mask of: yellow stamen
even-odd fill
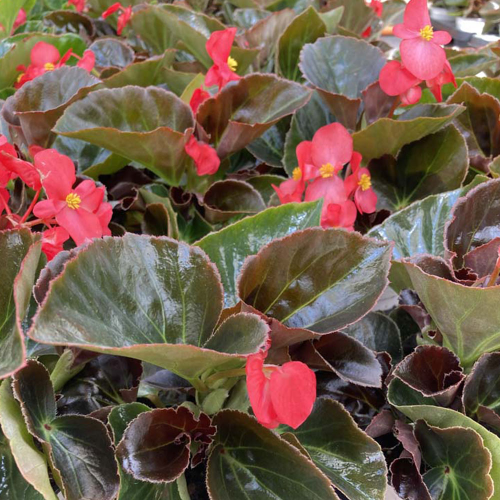
[[[302,177],[302,172],[300,168],[298,167],[294,169],[292,173],[293,179],[294,181],[298,182]]]
[[[236,72],[238,65],[237,61],[233,58],[230,56],[229,55],[227,62],[228,65],[230,69],[234,72]]]
[[[67,196],[65,202],[66,200],[67,206],[71,209],[76,209],[80,208],[81,203],[81,199],[79,195],[75,193],[69,193]]]
[[[368,190],[371,186],[371,179],[369,175],[367,174],[362,174],[358,184],[361,188],[362,191],[364,191]]]
[[[18,77],[17,79],[17,83],[19,83],[25,74],[26,73],[21,73]]]
[[[430,25],[428,25],[426,26],[420,30],[420,34],[421,38],[427,41],[428,41],[432,40],[434,36],[433,31],[433,27]]]
[[[45,63],[44,68],[47,71],[53,71],[55,69],[55,65],[52,63]]]
[[[327,178],[332,177],[335,173],[335,168],[330,164],[332,163],[328,163],[326,164],[321,166],[319,170],[320,174],[322,178]]]

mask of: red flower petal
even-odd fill
[[[364,191],[361,189],[356,190],[354,198],[357,208],[361,214],[364,213],[372,213],[376,211],[377,197],[376,193],[371,188]]]
[[[408,39],[415,38],[420,36],[420,32],[418,31],[411,30],[403,24],[398,24],[393,27],[393,35],[400,38],[404,39]]]
[[[78,246],[82,244],[87,240],[90,240],[94,238],[99,238],[103,235],[101,224],[99,219],[96,215],[81,208],[77,209],[73,209],[66,206],[56,216],[56,220],[59,225],[68,231],[71,237]]]
[[[117,2],[116,2],[107,9],[101,14],[102,18],[105,19],[114,13],[121,9],[123,10],[121,3]]]
[[[321,198],[325,199],[325,205],[329,203],[341,203],[347,199],[343,181],[337,176],[326,178],[319,178],[307,186],[305,197],[305,201],[314,201]]]
[[[301,425],[311,413],[316,397],[316,378],[314,373],[305,363],[294,361],[286,363],[271,374],[270,381],[270,388],[271,400],[279,422],[290,426],[295,429]]]
[[[311,154],[314,165],[318,168],[329,163],[340,170],[351,158],[353,150],[353,141],[348,131],[340,123],[332,123],[332,124],[324,126],[317,130],[313,138]]]
[[[32,48],[30,57],[32,65],[39,67],[44,67],[48,63],[56,65],[60,58],[60,54],[58,49],[52,45],[45,42],[38,42]]]
[[[425,80],[433,78],[439,74],[443,68],[446,59],[446,55],[444,49],[431,41],[425,41],[421,37],[402,41],[400,47],[401,58],[403,63],[407,70],[421,80]]]
[[[13,174],[12,178],[19,176],[26,185],[37,191],[41,189],[42,185],[41,183],[40,174],[31,163],[20,159],[15,156],[10,155],[0,151],[0,165],[5,169]]]
[[[105,192],[103,187],[97,188],[95,182],[91,180],[85,180],[78,185],[73,191],[80,196],[81,202],[80,207],[90,212],[95,212],[99,207],[103,200]]]
[[[199,107],[203,102],[209,98],[210,98],[210,94],[202,88],[200,87],[196,89],[195,89],[190,100],[189,104],[194,114],[196,114],[197,111]]]
[[[192,135],[184,148],[186,152],[193,160],[196,166],[198,175],[213,175],[218,171],[220,164],[220,160],[214,148],[207,144],[199,142]]]
[[[51,200],[49,199],[38,202],[35,206],[33,210],[34,215],[38,218],[44,220],[48,220],[56,216],[60,211],[66,207],[66,202],[59,200]]]
[[[390,61],[381,70],[379,78],[379,83],[382,90],[389,96],[397,96],[407,91],[412,87],[418,85],[421,81],[406,69],[402,67],[401,63],[397,61]]]
[[[54,227],[43,232],[42,237],[42,250],[47,257],[48,261],[52,260],[57,254],[63,250],[63,246],[64,242],[68,240],[70,236],[68,232],[64,228],[58,227]]]
[[[350,200],[347,200],[339,204],[332,203],[323,207],[321,222],[322,227],[341,227],[349,230],[353,230],[353,226],[357,216],[357,210],[354,202]]]
[[[35,155],[34,160],[34,165],[42,174],[42,184],[46,192],[48,198],[65,200],[67,195],[71,192],[72,187],[76,180],[75,167],[72,161],[69,157],[62,155],[53,149],[47,149]]]
[[[300,202],[302,198],[302,195],[305,187],[305,183],[302,178],[300,181],[296,181],[293,179],[289,179],[281,183],[279,187],[272,185],[279,198],[281,204],[284,204],[294,202]]]
[[[418,31],[426,26],[431,25],[431,21],[427,4],[427,0],[410,0],[406,7],[404,14],[404,24],[407,29],[415,31]]]
[[[89,72],[89,73],[94,69],[95,63],[95,53],[90,50],[86,50],[83,55],[81,59],[77,62],[77,66],[82,68]]]
[[[263,352],[248,356],[246,366],[246,377],[247,389],[251,406],[258,421],[264,426],[270,428],[274,428],[278,426],[279,422],[271,400],[270,385],[270,380],[264,375],[263,371],[264,359],[267,354]]]
[[[451,35],[448,32],[444,31],[437,31],[433,33],[433,35],[432,42],[439,45],[445,45],[450,43],[452,39]]]
[[[422,90],[421,88],[417,86],[418,87],[413,87],[406,92],[402,94],[401,95],[401,101],[403,106],[406,106],[416,104],[420,99],[422,95]]]
[[[231,49],[237,30],[236,28],[229,28],[227,29],[213,32],[206,43],[206,50],[216,65],[220,66],[227,63],[228,58],[230,54]],[[207,87],[211,85],[207,83]]]

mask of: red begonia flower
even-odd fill
[[[189,104],[194,114],[196,114],[198,109],[201,104],[209,98],[211,97],[209,93],[202,88],[200,87],[196,89],[195,89],[190,100]]]
[[[213,32],[206,43],[206,50],[214,62],[214,64],[208,71],[205,78],[205,85],[208,87],[215,85],[219,86],[219,90],[229,82],[240,79],[240,77],[235,72],[237,68],[237,62],[230,55],[231,49],[237,29],[235,28],[229,28],[224,30]]]
[[[5,153],[11,156],[17,157],[17,153],[14,146],[9,143],[6,137],[0,134],[0,154]],[[10,180],[17,176],[10,170],[3,166],[0,160],[0,187],[5,187]]]
[[[285,424],[295,429],[301,425],[311,413],[316,397],[316,378],[314,373],[305,363],[294,361],[285,363],[281,366],[268,365],[264,367],[265,352],[249,355],[246,366],[246,377],[248,394],[253,411],[258,421],[264,426],[271,429],[276,427],[280,424]]]
[[[447,31],[440,31],[434,32],[431,23],[427,4],[427,0],[410,0],[405,9],[403,24],[396,25],[393,30],[394,35],[403,39],[400,46],[401,59],[405,67],[414,75],[422,80],[427,80],[435,77],[442,71],[446,58],[445,50],[440,46],[447,44],[451,41],[451,37]]]
[[[95,55],[93,51],[89,50],[85,50],[82,57],[78,60],[77,65],[79,67],[84,69],[90,73],[94,69],[95,63]]]
[[[382,16],[383,12],[383,5],[381,1],[379,0],[371,0],[371,1],[368,5],[375,13],[379,18]],[[368,26],[364,32],[362,33],[362,37],[368,38],[371,34],[371,26]]]
[[[220,165],[220,160],[214,148],[208,144],[199,142],[192,135],[184,148],[187,154],[193,159],[199,176],[215,174],[218,170]]]
[[[122,3],[117,2],[111,6],[101,14],[104,19],[119,11],[121,12],[118,18],[117,23],[117,34],[120,35],[125,27],[129,22],[132,15],[132,6],[125,7],[120,4]]]
[[[6,138],[0,135],[0,187],[5,187],[5,186],[9,180],[20,177],[26,185],[37,191],[41,189],[42,186],[39,172],[36,169],[32,164],[17,157],[17,153],[14,147],[8,143]]]
[[[71,4],[75,6],[77,12],[81,13],[85,10],[85,6],[86,0],[68,0],[68,4]]]
[[[68,232],[64,228],[60,227],[53,227],[43,232],[42,237],[42,250],[46,256],[48,261],[51,261],[57,254],[63,250],[63,246],[64,242],[68,240],[70,236]]]
[[[452,83],[456,89],[457,85],[450,63],[445,60],[445,64],[441,73],[439,73],[435,78],[426,81],[426,83],[438,102],[442,101],[442,86],[448,83]]]
[[[405,68],[402,65],[399,61],[388,61],[381,71],[379,78],[379,83],[382,90],[389,96],[399,96],[406,93],[411,89],[418,86],[422,81],[416,77]]]
[[[13,30],[17,29],[17,28],[25,23],[27,19],[27,15],[25,10],[21,8],[18,13],[13,25]]]
[[[354,201],[358,210],[361,214],[366,213],[372,213],[376,211],[377,196],[371,187],[371,177],[368,168],[359,168],[362,158],[360,154],[354,151],[351,163],[352,174],[347,177],[345,181],[345,186],[347,197],[354,193]]]
[[[292,178],[281,183],[279,187],[272,185],[278,196],[281,204],[284,204],[292,202],[298,202],[302,201],[302,196],[304,192],[306,180],[309,180],[312,166],[311,151],[312,141],[303,141],[296,147],[296,154],[299,166],[293,170]]]
[[[420,100],[422,95],[422,91],[421,87],[418,86],[410,88],[408,91],[400,95],[402,105],[407,106],[415,104]]]
[[[107,218],[110,212],[110,205],[103,201],[105,193],[104,187],[97,187],[93,181],[89,180],[82,181],[76,188],[72,188],[76,180],[75,167],[71,159],[66,156],[59,154],[56,150],[48,149],[37,154],[34,159],[35,166],[42,174],[42,183],[48,199],[40,202],[35,205],[33,212],[35,216],[43,220],[55,219],[60,226],[67,230],[72,239],[79,245],[90,239],[97,238],[110,234]],[[102,223],[107,220],[106,224]]]

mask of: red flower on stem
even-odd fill
[[[53,219],[68,232],[77,245],[81,245],[87,240],[111,234],[108,226],[112,213],[112,209],[109,203],[104,202],[105,188],[97,187],[93,181],[86,180],[73,187],[76,181],[75,166],[69,157],[60,154],[55,150],[50,149],[38,153],[34,159],[35,166],[42,174],[42,184],[48,199],[40,202],[35,205],[33,212],[35,216],[50,224]]]
[[[46,256],[50,262],[57,254],[63,250],[63,244],[69,239],[70,235],[64,228],[60,227],[53,227],[49,229],[44,231],[42,235],[42,250]]]
[[[77,66],[81,67],[89,72],[93,70],[95,61],[95,57],[92,51],[86,50],[82,58],[73,53],[71,48],[61,57],[58,49],[54,46],[45,42],[38,42],[33,47],[31,51],[30,58],[31,64],[27,67],[21,65],[17,67],[17,70],[22,72],[19,76],[14,88],[21,88],[25,83],[34,79],[48,72],[59,68],[65,65],[68,60],[72,57],[79,59]]]
[[[406,69],[402,65],[399,61],[389,61],[381,70],[379,78],[379,83],[382,90],[389,96],[400,96],[403,105],[409,105],[417,103],[420,99],[423,91],[420,87],[421,80],[417,78]]]
[[[206,175],[213,175],[218,171],[220,164],[220,160],[214,148],[208,144],[197,141],[195,137],[191,136],[184,148],[186,153],[193,159],[199,176]]]
[[[123,30],[130,20],[132,15],[132,6],[125,7],[121,5],[121,3],[117,2],[111,6],[106,10],[102,13],[102,17],[105,19],[111,15],[119,11],[120,13],[117,23],[117,34],[120,36]]]
[[[434,31],[431,23],[427,4],[427,0],[410,0],[406,7],[404,14],[404,22],[395,26],[393,30],[394,35],[403,39],[400,46],[400,52],[403,65],[416,77],[422,80],[428,80],[436,77],[443,69],[446,59],[446,55],[444,50],[440,45],[446,45],[451,41],[451,37],[449,33],[445,31]]]
[[[285,424],[295,429],[301,425],[311,413],[316,397],[316,378],[314,373],[305,363],[294,361],[285,363],[281,366],[269,365],[263,366],[267,353],[261,352],[249,356],[246,365],[246,378],[248,394],[253,411],[258,421],[264,426],[271,429],[276,427],[280,424]]]
[[[450,63],[446,60],[442,71],[434,78],[426,81],[426,83],[432,93],[438,102],[442,101],[442,86],[448,83],[452,83],[456,89],[457,85]]]
[[[205,78],[205,85],[208,87],[215,85],[219,86],[219,90],[229,82],[241,79],[235,72],[237,68],[237,62],[230,55],[231,49],[236,33],[236,28],[227,28],[229,29],[213,32],[206,44],[206,50],[214,62],[213,66],[208,71]]]
[[[361,163],[362,157],[359,153],[354,152],[350,163],[352,174],[347,177],[345,181],[345,186],[348,196],[354,193],[354,201],[358,210],[361,214],[366,213],[372,213],[376,211],[377,196],[371,187],[372,186],[370,174],[368,168],[359,168]]]

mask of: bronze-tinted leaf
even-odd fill
[[[319,332],[331,332],[342,328],[364,316],[369,311],[385,288],[391,250],[389,245],[362,237],[358,234],[336,229],[323,230],[318,228],[305,230],[272,242],[256,255],[247,259],[241,274],[238,286],[240,298],[260,311],[283,322],[286,326],[304,328]]]

